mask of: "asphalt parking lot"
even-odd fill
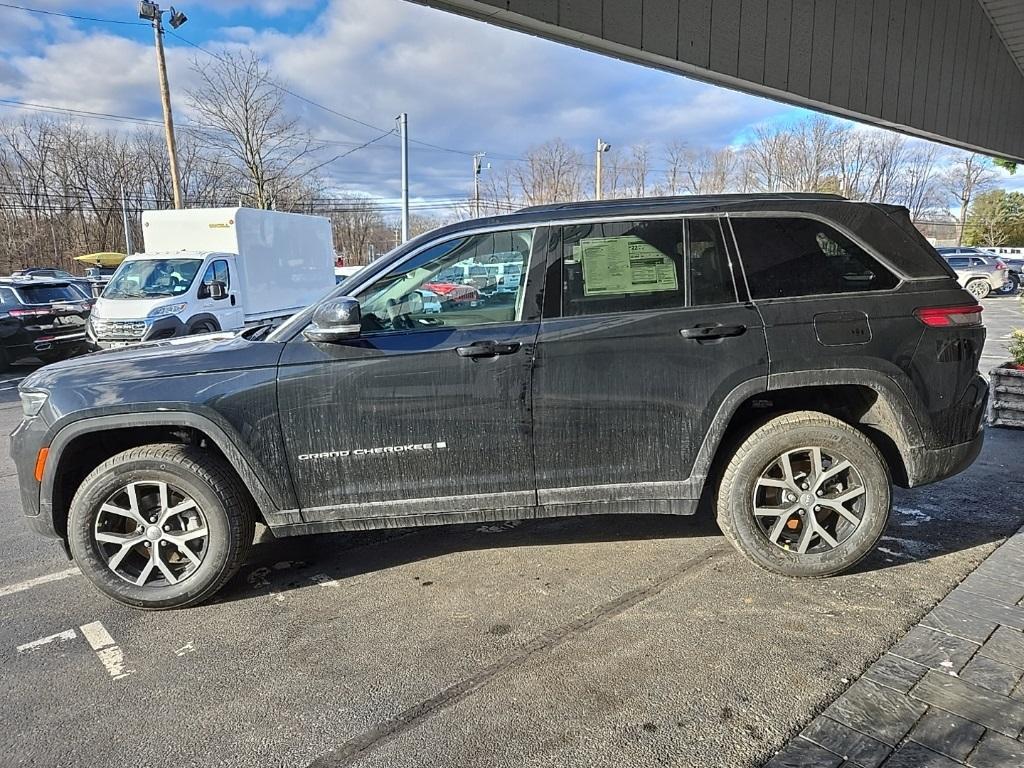
[[[992,429],[979,461],[961,477],[914,491],[898,491],[891,526],[876,552],[852,574],[821,581],[788,581],[757,571],[731,550],[707,516],[590,518],[447,527],[276,540],[263,535],[244,570],[211,604],[179,612],[141,613],[112,604],[88,587],[56,547],[30,534],[21,523],[16,477],[5,450],[0,461],[0,518],[8,532],[0,543],[0,657],[4,694],[0,700],[0,765],[277,766],[758,766],[1024,521],[1016,468],[1024,434]],[[1006,359],[999,346],[1022,315],[1015,298],[985,301],[990,340],[984,368]],[[0,429],[10,433],[21,414],[9,374],[0,380]]]

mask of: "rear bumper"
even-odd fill
[[[983,447],[984,431],[980,428],[975,438],[967,442],[937,449],[913,448],[908,451],[907,462],[908,487],[916,487],[940,481],[958,474],[968,468],[975,460]]]

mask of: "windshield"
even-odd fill
[[[187,292],[200,268],[203,263],[201,259],[180,258],[176,259],[149,259],[125,261],[116,272],[103,292],[102,297],[106,299],[134,299],[183,295]]]

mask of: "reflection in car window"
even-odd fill
[[[430,329],[441,326],[461,327],[517,320],[525,283],[523,279],[533,240],[533,230],[525,229],[486,233],[448,241],[427,249],[380,278],[358,295],[362,312],[364,333]]]
[[[814,295],[823,295],[895,288],[898,279],[855,243],[832,227],[810,218],[754,218],[739,217],[731,219],[753,299]]]

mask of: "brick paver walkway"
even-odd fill
[[[822,713],[767,764],[764,768],[955,768],[960,765],[975,768],[1024,768],[1024,527],[1005,542]]]

